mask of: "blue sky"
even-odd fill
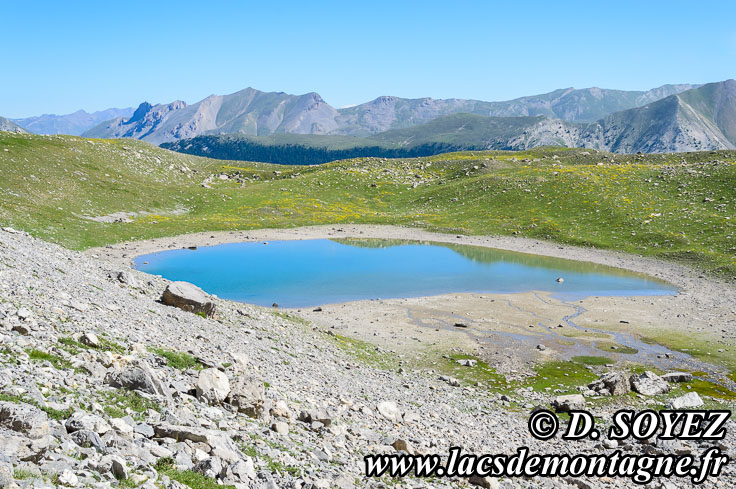
[[[262,90],[295,93],[317,92],[336,107],[364,102],[386,94],[405,97],[464,98],[503,100],[569,86],[632,89],[647,89],[667,83],[702,83],[736,77],[736,2],[635,1],[595,2],[511,1],[507,2],[437,1],[304,2],[186,1],[69,2],[28,0],[0,3],[3,49],[0,59],[0,116],[17,117],[138,105],[143,100],[156,103],[180,99],[193,103],[213,93],[227,94],[249,86]]]

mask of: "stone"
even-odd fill
[[[229,395],[226,401],[240,412],[252,417],[258,417],[262,414],[264,409],[265,391],[264,382],[254,377],[242,376],[235,379],[231,387]]]
[[[100,345],[99,338],[95,334],[90,332],[86,332],[81,336],[79,341],[84,345],[94,348],[96,348]]]
[[[128,390],[136,390],[154,395],[160,395],[166,397],[170,396],[169,390],[159,378],[155,372],[144,364],[127,366],[120,370],[107,375],[104,382],[115,388],[124,388]]]
[[[241,482],[246,482],[250,480],[254,480],[257,475],[255,469],[254,463],[250,457],[245,457],[245,459],[239,460],[230,467],[233,474],[239,478]]]
[[[70,437],[77,445],[83,448],[93,448],[99,452],[103,452],[106,448],[105,444],[99,435],[93,431],[87,430],[80,430],[72,433]]]
[[[138,288],[139,286],[137,279],[128,271],[120,271],[117,275],[117,279],[120,283],[125,284],[132,288]]]
[[[604,439],[602,443],[605,448],[610,449],[614,449],[618,448],[618,441],[616,440]]]
[[[298,420],[309,424],[315,423],[319,423],[323,426],[328,427],[332,425],[332,419],[324,409],[313,408],[308,410],[303,410],[299,413]]]
[[[215,305],[204,291],[191,283],[178,281],[180,282],[173,282],[166,287],[161,299],[164,304],[197,314],[201,313],[208,317],[212,317],[215,313]]]
[[[592,382],[588,386],[589,389],[601,395],[622,395],[628,393],[630,390],[630,382],[625,373],[619,372],[609,372],[600,376],[600,378]]]
[[[668,408],[676,410],[684,409],[689,408],[694,408],[698,407],[703,406],[704,402],[696,392],[689,392],[681,396],[671,400],[668,404]]]
[[[286,422],[280,421],[272,424],[271,429],[275,432],[281,435],[287,435],[289,432],[289,426]]]
[[[462,366],[471,367],[473,367],[477,365],[477,360],[471,359],[461,359],[456,361],[456,363]]]
[[[110,430],[110,425],[101,417],[93,414],[82,412],[74,412],[71,417],[66,420],[65,427],[68,433],[72,433],[81,430],[88,430],[101,435]]]
[[[652,396],[669,392],[670,388],[668,382],[656,374],[650,371],[646,371],[639,375],[634,374],[630,378],[631,389],[643,395]]]
[[[194,471],[199,473],[207,477],[215,479],[220,478],[223,472],[223,465],[221,461],[218,457],[209,457],[195,465]]]
[[[0,402],[0,453],[8,457],[16,457],[24,461],[36,461],[44,454],[50,443],[50,429],[47,414],[34,406],[24,403]]]
[[[69,487],[76,487],[78,484],[78,477],[70,470],[67,469],[63,470],[58,479],[61,485]]]
[[[476,475],[469,477],[468,482],[472,485],[480,487],[486,489],[497,489],[500,487],[497,479],[490,477],[483,477]]]
[[[672,372],[665,374],[661,377],[666,381],[672,383],[676,383],[691,382],[693,379],[693,374],[686,372]]]
[[[414,450],[410,443],[403,439],[400,438],[395,440],[392,444],[392,446],[395,450],[399,451],[403,451],[407,453],[412,454]]]
[[[14,480],[12,468],[8,466],[3,463],[0,463],[0,489],[8,489],[16,487]]]
[[[16,332],[21,335],[25,336],[29,335],[31,330],[30,329],[27,324],[16,324],[12,326],[12,331]]]
[[[584,410],[586,403],[585,398],[580,394],[572,394],[570,395],[565,395],[556,397],[553,401],[552,404],[556,411],[561,412],[568,412],[572,410]]]
[[[111,471],[114,477],[118,480],[128,480],[128,472],[126,464],[124,460],[119,457],[112,457],[111,467]]]
[[[197,397],[202,400],[210,404],[219,404],[224,402],[230,392],[230,383],[228,378],[224,372],[214,368],[211,368],[200,371],[196,387]]]
[[[400,422],[402,418],[401,411],[394,402],[390,401],[384,401],[377,404],[376,408],[381,415],[388,420],[396,423]]]
[[[134,428],[127,422],[122,418],[113,418],[110,420],[110,424],[115,431],[121,434],[125,435],[129,435],[134,432]]]
[[[546,346],[543,344],[538,344],[536,348],[540,351],[544,351],[546,350]]]
[[[151,438],[156,434],[152,426],[146,423],[141,423],[134,426],[134,433],[140,434],[146,438]]]

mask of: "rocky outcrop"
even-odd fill
[[[168,387],[159,379],[157,374],[150,368],[144,364],[126,366],[120,370],[109,373],[105,379],[106,383],[113,387],[139,391],[152,395],[158,395],[168,397],[170,394]]]
[[[201,314],[211,318],[215,313],[215,307],[214,303],[204,291],[191,283],[178,281],[170,284],[166,287],[161,299],[164,304],[197,314]]]
[[[635,374],[630,377],[630,384],[632,390],[642,395],[651,396],[657,395],[669,392],[670,386],[666,380],[651,371],[647,371],[641,374]]]
[[[11,457],[23,461],[38,461],[50,445],[50,428],[47,416],[44,412],[34,406],[24,403],[0,402],[0,453],[7,457]]]

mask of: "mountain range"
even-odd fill
[[[667,85],[647,91],[625,91],[594,88],[557,90],[549,93],[501,102],[455,99],[412,99],[384,96],[363,104],[339,109],[332,107],[318,94],[291,95],[281,92],[263,92],[250,88],[228,95],[212,95],[190,106],[182,101],[154,105],[144,102],[136,109],[110,109],[91,114],[81,111],[64,116],[48,115],[4,122],[6,127],[13,122],[30,132],[81,134],[86,137],[115,138],[134,138],[179,151],[227,158],[250,159],[254,154],[274,158],[309,148],[315,149],[319,160],[339,154],[417,156],[459,149],[524,149],[541,145],[556,145],[591,148],[623,153],[638,152],[660,152],[729,149],[736,147],[736,80],[728,80],[704,85]],[[288,151],[276,150],[281,146],[289,146]],[[301,154],[296,160],[306,161]]]
[[[23,133],[28,132],[18,125],[11,120],[7,119],[3,117],[0,117],[0,131],[8,132]]]
[[[121,117],[101,124],[83,134],[90,137],[131,137],[158,144],[209,134],[240,134],[258,136],[282,133],[363,136],[369,136],[389,130],[411,127],[429,122],[439,117],[459,113],[471,113],[486,116],[530,116],[543,115],[573,122],[596,120],[618,110],[630,109],[694,87],[693,85],[667,85],[646,92],[610,90],[596,88],[559,90],[546,94],[503,102],[489,102],[459,99],[408,99],[384,95],[370,102],[347,108],[335,109],[318,94],[291,95],[281,92],[263,92],[250,88],[226,96],[212,95],[190,106],[182,101],[153,105],[146,102],[140,105],[131,117]]]
[[[80,110],[66,115],[44,114],[40,116],[16,119],[12,121],[30,132],[41,134],[57,134],[80,135],[89,129],[103,122],[119,117],[129,117],[133,112],[133,108],[126,108],[122,109],[114,108],[88,113],[84,110]]]
[[[594,122],[570,122],[544,115],[509,117],[490,117],[467,113],[440,116],[424,124],[386,131],[364,137],[284,134],[274,134],[267,136],[221,135],[213,134],[161,144],[164,148],[186,153],[219,158],[301,164],[319,163],[336,159],[365,156],[398,157],[426,156],[442,152],[468,150],[521,150],[547,145],[590,148],[619,153],[644,153],[677,152],[736,148],[736,81],[728,80],[723,82],[708,84],[658,100],[640,107],[614,113]]]

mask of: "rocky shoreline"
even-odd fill
[[[468,479],[367,479],[363,474],[363,455],[406,452],[446,454],[452,445],[474,453],[512,453],[522,446],[532,446],[537,453],[609,453],[616,449],[650,453],[701,453],[713,443],[657,440],[627,441],[620,446],[589,440],[562,443],[558,438],[543,442],[532,438],[527,429],[528,408],[510,406],[547,406],[565,392],[516,392],[503,396],[479,386],[453,382],[431,370],[407,370],[396,357],[380,367],[355,354],[352,347],[329,329],[286,312],[213,299],[216,315],[209,319],[159,302],[168,281],[129,269],[128,259],[143,250],[143,243],[81,253],[69,251],[13,230],[0,231],[0,487],[216,487],[219,483],[245,488],[378,488],[469,487]],[[476,479],[472,484],[506,489],[551,488],[624,488],[637,486],[628,479],[522,479]],[[672,267],[660,275],[683,288],[686,300],[713,303],[730,300],[732,288],[717,293],[695,275]],[[228,234],[235,240],[315,235],[314,230]],[[734,487],[736,474],[731,463],[717,480],[707,480],[701,487]],[[203,245],[208,241],[185,237],[159,242],[156,246]],[[650,484],[654,488],[690,487],[688,480],[661,480]],[[634,265],[634,259],[603,253],[607,262]],[[733,457],[736,453],[733,434],[718,444]],[[555,245],[527,243],[528,248],[554,253]],[[392,356],[385,348],[377,347],[362,355]],[[468,244],[491,242],[492,238],[466,238]]]

